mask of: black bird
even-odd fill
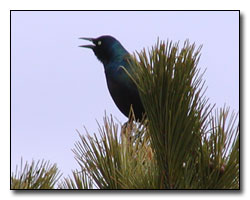
[[[115,103],[119,109],[124,115],[128,117],[129,115],[131,105],[132,105],[136,120],[138,119],[141,120],[143,116],[144,112],[144,108],[141,101],[138,91],[137,87],[131,79],[123,68],[124,67],[127,71],[131,73],[131,69],[128,60],[130,56],[127,50],[122,46],[120,42],[113,37],[105,35],[106,36],[101,36],[97,38],[89,38],[81,37],[80,39],[91,41],[94,44],[88,45],[83,45],[79,46],[92,49],[97,58],[103,63],[106,77],[107,85],[110,93]]]

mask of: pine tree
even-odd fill
[[[99,125],[99,136],[79,133],[80,139],[75,145],[73,152],[81,169],[73,172],[73,177],[67,177],[58,183],[57,188],[70,189],[90,189],[94,188],[103,189],[239,189],[239,128],[238,115],[229,112],[229,108],[214,109],[215,106],[211,106],[205,96],[204,84],[200,70],[197,66],[200,56],[201,46],[197,50],[194,44],[190,45],[187,40],[181,50],[178,43],[158,41],[156,45],[150,50],[134,54],[129,60],[132,68],[132,73],[127,72],[139,89],[140,96],[146,112],[145,118],[140,122],[134,122],[133,109],[128,122],[124,125],[114,122],[113,117],[104,116],[104,126]],[[11,189],[24,188],[45,188],[24,185],[26,176],[38,181],[37,176],[41,177],[41,168],[31,169],[18,174],[12,175],[11,184]],[[54,180],[58,180],[59,172],[53,168],[42,171],[46,174],[54,173]],[[55,181],[46,181],[51,184],[44,185],[54,189]],[[34,174],[29,176],[24,174]],[[40,173],[36,173],[37,169]]]

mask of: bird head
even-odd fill
[[[114,58],[120,54],[122,55],[127,52],[124,48],[120,43],[120,42],[113,37],[112,36],[104,35],[106,36],[101,36],[97,38],[88,38],[82,37],[78,39],[81,39],[90,41],[94,44],[86,45],[80,45],[79,47],[89,48],[93,50],[96,56],[103,64],[107,64],[110,60]]]

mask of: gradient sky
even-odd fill
[[[96,37],[107,34],[116,37],[129,52],[139,51],[145,47],[150,47],[156,43],[157,39],[179,41],[181,45],[187,39],[199,45],[203,45],[199,67],[207,70],[203,78],[206,82],[207,89],[206,94],[212,104],[216,103],[216,107],[230,106],[232,110],[239,112],[239,13],[235,11],[173,11],[137,12],[65,11],[12,11],[11,16],[11,161],[12,172],[20,161],[22,156],[27,161],[42,159],[48,160],[52,163],[56,163],[65,177],[78,167],[71,150],[79,139],[76,129],[85,134],[84,125],[89,133],[98,132],[97,120],[101,124],[105,112],[114,116],[122,123],[126,121],[126,117],[119,111],[112,100],[107,88],[103,66],[96,58],[91,50],[77,47],[88,42],[77,39],[81,37]]]

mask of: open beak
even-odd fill
[[[78,47],[91,48],[89,49],[94,49],[95,45],[81,45]],[[90,38],[80,37],[79,39],[87,40],[93,42],[94,40],[94,38]]]

